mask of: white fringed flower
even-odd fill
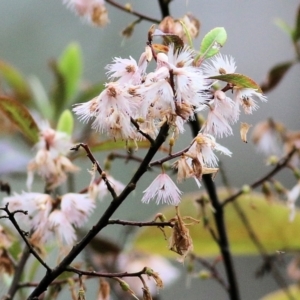
[[[46,183],[48,189],[52,189],[63,183],[67,177],[66,173],[72,173],[76,172],[80,169],[73,164],[67,156],[73,144],[70,136],[63,132],[56,131],[51,128],[47,122],[40,125],[40,137],[38,142],[33,149],[37,151],[35,156],[29,163],[27,167],[28,174],[27,181],[27,186],[30,191],[34,178],[34,174],[37,173]]]
[[[111,82],[106,85],[106,87],[97,98],[86,103],[78,104],[72,109],[79,117],[82,121],[87,121],[91,118],[95,118],[92,126],[95,130],[106,133],[115,139],[120,138],[127,140],[128,139],[134,139],[137,137],[135,128],[131,124],[131,117],[134,117],[140,104],[138,96],[130,95],[131,89],[129,88],[125,88],[117,82]]]
[[[109,22],[108,15],[104,0],[63,0],[64,4],[66,4],[68,7],[76,12],[76,14],[85,19],[89,24],[97,26],[103,27]]]
[[[48,241],[53,235],[57,237],[59,242],[71,245],[76,241],[76,236],[74,227],[82,227],[88,219],[95,207],[94,200],[90,198],[88,194],[79,194],[71,193],[63,195],[61,198],[53,199],[49,194],[33,193],[28,193],[24,192],[21,194],[13,194],[15,195],[2,199],[4,204],[8,203],[10,211],[20,210],[27,211],[28,215],[18,214],[17,221],[23,223],[24,230],[32,232],[31,240],[37,243],[43,243]]]
[[[142,202],[145,203],[149,203],[151,199],[156,199],[156,204],[164,203],[177,206],[180,202],[180,196],[182,192],[180,191],[176,185],[169,176],[165,173],[160,173],[154,180],[150,185],[144,192],[144,197],[143,195]]]
[[[141,78],[142,72],[138,67],[137,63],[130,55],[130,59],[114,58],[113,63],[106,66],[107,72],[109,76],[108,78],[119,78],[118,82],[122,84],[138,84],[141,82]]]
[[[208,77],[226,74],[234,73],[236,69],[235,61],[234,61],[233,57],[229,56],[223,55],[219,53],[211,58],[209,62],[203,65],[203,71],[204,75]]]

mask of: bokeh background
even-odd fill
[[[83,80],[87,82],[97,82],[106,80],[104,67],[115,57],[133,57],[137,60],[144,48],[147,37],[147,31],[152,24],[144,21],[137,26],[133,35],[129,40],[125,40],[119,33],[136,18],[107,5],[110,22],[104,29],[94,28],[82,22],[58,0],[1,0],[0,5],[0,58],[12,64],[28,77],[37,76],[46,88],[51,89],[52,76],[49,70],[48,63],[51,58],[57,58],[71,41],[76,41],[81,45],[84,61]],[[295,21],[295,16],[299,1],[293,0],[216,0],[212,1],[196,0],[173,0],[170,5],[172,17],[180,17],[187,12],[191,12],[201,20],[201,32],[195,43],[199,48],[202,37],[212,28],[220,26],[225,27],[228,35],[228,40],[221,52],[235,57],[238,72],[248,75],[259,83],[263,82],[269,69],[276,64],[294,58],[293,47],[287,35],[275,25],[275,19],[282,19],[292,26]],[[300,69],[297,64],[288,73],[278,87],[268,94],[268,103],[259,103],[260,109],[251,116],[243,117],[243,121],[253,124],[269,117],[282,122],[289,128],[293,130],[299,129],[300,122],[299,118],[300,106],[299,87]],[[238,125],[234,127],[235,136],[218,141],[233,152],[233,158],[221,158],[225,170],[231,184],[237,187],[253,181],[268,170],[264,162],[264,157],[256,152],[252,143],[245,144],[240,140]],[[258,299],[267,292],[277,289],[275,284],[271,278],[255,279],[253,274],[261,261],[255,257],[239,257],[235,260],[242,297],[246,300]],[[172,299],[210,299],[221,300],[227,298],[216,283],[208,281],[203,282],[193,281],[190,289],[185,289],[185,281],[183,277],[175,287],[161,291],[161,298],[165,300]],[[139,187],[115,216],[130,219],[141,219],[152,214],[158,208],[155,204],[147,206],[140,204],[141,193],[155,176],[151,174],[141,180]],[[131,1],[134,9],[156,18],[160,18],[160,12],[156,1]],[[111,173],[117,171],[117,179],[123,182],[128,181],[128,171],[121,162],[116,162]],[[10,178],[0,167],[1,178],[14,183],[13,189],[19,192],[25,188],[24,181]],[[177,147],[180,148],[192,139],[188,130]],[[196,189],[194,183],[188,183],[180,187],[183,191],[187,192]],[[278,178],[288,185],[292,184],[292,178],[284,173]],[[115,229],[105,233],[117,240],[119,236]],[[90,180],[87,176],[78,180],[81,187]],[[83,166],[83,170],[90,166],[87,161]],[[19,143],[18,150],[25,146]],[[217,185],[221,182],[217,177]],[[103,157],[99,155],[100,162]],[[125,4],[125,0],[119,2]]]

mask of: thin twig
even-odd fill
[[[288,285],[286,281],[278,269],[273,260],[271,260],[264,246],[256,235],[248,218],[244,211],[241,207],[237,201],[233,201],[233,206],[245,227],[250,238],[258,250],[265,264],[271,265],[271,273],[276,283],[285,291],[286,295],[290,300],[294,300],[294,298],[288,289]],[[225,187],[226,187],[229,194],[232,195],[232,189],[229,183],[228,177],[225,175],[224,168],[220,167],[220,173]]]
[[[173,227],[175,223],[171,222],[156,222],[152,221],[148,222],[141,222],[122,220],[110,220],[109,219],[108,224],[112,225],[116,224],[125,226],[126,225],[130,226],[143,227],[156,227],[154,226],[161,227]]]
[[[123,11],[135,16],[139,17],[141,19],[148,21],[152,23],[159,24],[160,22],[160,20],[153,18],[150,17],[135,11],[131,9],[126,8],[126,6],[120,4],[112,0],[105,0],[106,2],[115,7]]]
[[[24,270],[25,265],[30,255],[30,252],[28,247],[26,246],[23,251],[21,257],[15,270],[14,276],[7,294],[1,299],[4,300],[8,300],[13,299],[17,291],[18,291],[19,285],[18,285]]]
[[[26,236],[29,233],[24,232],[19,226],[17,222],[14,217],[15,214],[18,213],[22,213],[26,215],[27,215],[27,211],[17,210],[13,212],[10,212],[8,208],[9,203],[7,203],[4,208],[0,208],[0,210],[2,210],[6,212],[8,218],[16,229],[21,237],[24,241],[29,249],[30,253],[40,262],[42,266],[44,266],[48,273],[49,271],[50,273],[51,269],[43,260],[35,250],[28,240]]]
[[[285,167],[286,167],[288,163],[294,154],[297,150],[295,147],[294,149],[289,152],[285,157],[281,159],[271,171],[261,178],[257,180],[250,185],[250,188],[253,189],[263,184],[264,182],[269,180],[281,170]],[[240,190],[230,196],[223,201],[221,205],[224,206],[233,201],[237,198],[244,193],[242,188]]]
[[[137,183],[144,173],[148,171],[148,166],[152,159],[166,139],[168,135],[169,126],[166,122],[161,128],[159,133],[155,141],[155,144],[150,147],[143,161],[140,165],[138,169],[128,184],[119,196],[113,199],[106,210],[99,219],[97,223],[90,230],[79,243],[77,243],[58,265],[50,272],[45,275],[41,280],[38,286],[36,287],[28,298],[28,300],[36,300],[58,276],[64,272],[65,270],[72,262],[102,229],[107,226],[109,220],[114,213],[127,198],[130,193],[135,189]]]
[[[79,148],[81,147],[86,151],[87,155],[87,156],[91,161],[94,164],[92,165],[96,165],[98,173],[100,174],[106,185],[114,200],[115,199],[117,198],[117,195],[106,176],[102,176],[104,175],[104,173],[98,162],[93,155],[90,150],[87,144],[81,143],[75,146],[76,147],[71,148],[71,150],[78,151]]]
[[[72,267],[67,267],[65,270],[65,271],[75,273],[81,276],[84,275],[92,277],[114,278],[117,277],[121,278],[124,277],[138,277],[143,274],[146,274],[146,267],[141,270],[141,271],[130,273],[126,272],[114,273],[105,273],[93,271],[86,271],[82,270]]]
[[[155,141],[154,140],[150,135],[146,133],[141,130],[139,125],[137,121],[135,121],[131,116],[130,120],[131,118],[131,123],[136,127],[137,131],[149,141],[151,145],[154,145]]]
[[[206,268],[210,271],[212,277],[217,280],[224,289],[228,292],[228,286],[227,284],[221,276],[218,271],[215,265],[210,263],[206,260],[194,254],[190,254],[191,258],[197,261]]]

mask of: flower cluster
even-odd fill
[[[190,149],[174,164],[178,171],[178,181],[191,177],[195,178],[199,186],[202,174],[213,173],[217,172],[217,158],[212,150],[218,150],[227,155],[232,155],[229,150],[215,142],[215,137],[231,136],[232,132],[231,125],[237,122],[239,118],[241,107],[246,114],[251,114],[258,106],[255,99],[266,100],[265,96],[253,88],[246,88],[232,84],[227,84],[226,88],[216,89],[217,80],[212,78],[215,76],[234,73],[236,69],[234,58],[217,54],[208,62],[199,64],[196,60],[196,52],[188,46],[176,47],[173,43],[155,50],[149,42],[137,63],[132,57],[128,59],[116,58],[106,67],[108,78],[113,81],[106,83],[105,88],[99,96],[85,103],[77,104],[73,109],[82,121],[86,122],[93,118],[92,128],[111,137],[137,141],[146,138],[140,132],[145,133],[154,138],[157,136],[160,127],[165,121],[169,124],[174,136],[184,131],[184,123],[194,118],[195,113],[208,109],[207,119],[200,133],[194,140]],[[146,189],[142,201],[148,203],[151,198],[156,198],[157,203],[161,202],[178,205],[180,198],[180,191],[168,176],[163,173]],[[156,65],[152,72],[147,72],[148,63],[153,59]],[[230,89],[233,93],[233,100],[225,94]],[[135,129],[138,123],[139,130]]]
[[[46,123],[41,125],[39,142],[35,146],[36,154],[33,160],[30,161],[27,168],[28,170],[27,186],[30,191],[35,172],[45,180],[48,190],[51,190],[64,182],[67,177],[66,173],[72,173],[77,171],[80,169],[73,164],[67,156],[70,150],[73,145],[70,136],[63,132],[56,131],[49,127]]]
[[[31,241],[35,244],[44,243],[49,241],[53,235],[57,237],[59,242],[69,245],[73,244],[76,239],[76,236],[74,227],[82,227],[94,209],[95,205],[94,201],[89,194],[82,194],[68,193],[59,198],[53,199],[49,194],[35,193],[28,193],[24,192],[21,194],[14,193],[14,195],[3,199],[3,204],[9,204],[9,208],[11,211],[20,210],[27,210],[27,215],[18,214],[18,223],[20,220],[31,233]]]

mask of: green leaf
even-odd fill
[[[276,25],[283,31],[288,34],[288,36],[292,39],[293,39],[294,31],[286,22],[281,19],[276,19],[275,22]]]
[[[64,132],[71,136],[73,132],[74,122],[73,116],[70,110],[65,110],[61,115],[58,122],[56,129],[58,131]]]
[[[66,88],[66,99],[70,99],[77,92],[80,79],[82,71],[82,55],[81,50],[79,44],[75,43],[71,43],[64,51],[58,62],[58,69],[64,77]]]
[[[208,78],[212,79],[215,79],[227,82],[239,88],[250,88],[255,90],[258,92],[262,93],[262,91],[259,85],[253,80],[247,76],[242,74],[234,73],[230,74],[219,75],[210,77]]]
[[[273,253],[277,250],[284,249],[298,249],[300,246],[300,240],[297,238],[300,225],[300,213],[298,209],[294,222],[289,222],[289,212],[285,204],[275,200],[271,203],[267,202],[263,195],[254,193],[253,194],[240,196],[237,202],[247,217],[259,241],[263,243],[264,247],[268,252]],[[179,208],[182,217],[189,216],[201,220],[200,224],[196,224],[188,227],[194,244],[194,252],[201,256],[215,256],[220,254],[219,249],[217,245],[206,228],[204,228],[203,221],[199,215],[200,210],[195,209],[196,205],[195,200],[199,198],[199,193],[192,193],[184,196]],[[233,254],[238,255],[251,255],[258,254],[258,250],[250,238],[233,204],[233,202],[225,206],[225,215],[226,229],[228,233],[230,248]],[[170,257],[178,256],[171,251],[170,252],[168,243],[165,239],[160,229],[149,227],[140,231],[134,243],[135,249],[145,251]],[[168,206],[159,211],[169,219],[175,216],[175,211],[174,207]],[[207,216],[210,226],[215,230],[213,214],[212,209],[207,205]],[[165,228],[167,239],[171,234],[171,228]],[[221,200],[225,198],[225,192],[219,192]],[[185,222],[189,223],[192,221],[188,220]]]
[[[192,36],[191,38],[190,32],[187,27],[184,21],[180,21],[180,23],[188,40],[188,45],[192,48],[194,48],[193,43]]]
[[[297,11],[296,22],[294,30],[293,35],[294,42],[297,42],[300,38],[300,6],[299,6]]]
[[[206,34],[203,39],[200,48],[200,58],[203,60],[207,58],[211,57],[215,55],[219,52],[220,48],[224,45],[227,39],[227,35],[226,30],[222,27],[216,27]]]
[[[54,74],[55,78],[55,83],[53,95],[53,102],[55,109],[55,115],[56,117],[66,108],[72,103],[72,99],[78,90],[78,87],[82,71],[82,59],[81,50],[78,44],[72,42],[65,50],[58,61],[51,61],[50,66]]]
[[[260,299],[263,300],[287,300],[291,299],[291,298],[287,296],[286,291],[282,290],[278,290],[267,295]],[[287,287],[289,291],[289,295],[293,297],[293,299],[300,299],[300,290],[299,285],[295,284],[294,284]]]
[[[38,78],[34,76],[30,76],[32,77],[29,77],[29,85],[31,89],[33,96],[33,100],[38,110],[45,119],[51,120],[54,118],[54,114],[53,107],[50,102],[46,91],[42,84]]]
[[[277,85],[282,79],[288,70],[293,66],[294,62],[284,62],[286,63],[282,63],[275,66],[270,70],[265,81],[261,86],[261,90],[262,89],[264,93],[268,92],[277,86]]]
[[[0,96],[0,109],[17,128],[33,143],[38,142],[39,136],[39,131],[38,127],[33,118],[27,109],[27,108],[17,101],[11,98],[4,96]]]
[[[20,72],[16,69],[7,63],[3,61],[0,60],[0,75],[6,82],[13,92],[15,97],[23,101],[29,100],[30,98],[30,94],[26,80],[25,80]]]

